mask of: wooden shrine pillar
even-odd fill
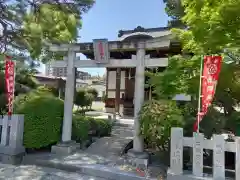
[[[119,114],[120,106],[120,95],[121,79],[121,68],[117,68],[116,73],[116,84],[115,99],[115,110],[116,114]]]

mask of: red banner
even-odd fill
[[[12,115],[13,111],[13,107],[14,93],[15,80],[14,76],[16,75],[14,75],[15,71],[14,73],[15,68],[14,65],[15,67],[14,61],[11,60],[10,57],[6,56],[5,59],[5,85],[6,89],[7,99],[8,105],[7,103],[8,109],[8,115]]]
[[[197,120],[194,125],[194,131],[196,132],[199,128],[199,124],[202,119],[207,112],[208,108],[211,104],[213,100],[217,83],[221,69],[222,56],[205,56],[204,58],[204,62],[202,75],[201,82],[202,80],[201,95],[201,112],[199,112],[197,116]]]

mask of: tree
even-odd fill
[[[85,100],[86,104],[85,104],[87,109],[91,109],[92,107],[92,103],[94,99],[94,98],[93,94],[89,93],[86,93],[85,98]]]
[[[149,82],[154,88],[158,98],[167,99],[171,98],[177,94],[182,93],[191,95],[192,99],[191,101],[182,107],[184,118],[190,124],[196,120],[198,98],[200,66],[201,59],[203,55],[212,54],[218,54],[224,56],[224,61],[222,64],[222,69],[220,75],[212,108],[210,107],[208,114],[204,117],[200,127],[203,127],[203,132],[208,135],[213,131],[213,127],[221,129],[221,128],[229,126],[228,122],[231,117],[236,119],[236,112],[235,107],[239,104],[240,100],[239,96],[240,80],[239,76],[240,72],[240,68],[239,64],[233,63],[229,63],[229,61],[239,61],[239,33],[240,1],[222,0],[219,1],[215,0],[212,1],[184,0],[182,2],[182,7],[184,7],[184,14],[180,13],[178,8],[170,5],[174,1],[165,1],[169,3],[170,9],[167,9],[167,13],[171,16],[178,17],[187,28],[183,29],[171,29],[176,38],[181,41],[184,51],[194,55],[192,56],[181,55],[170,57],[169,60],[169,65],[163,73],[159,73],[151,74]],[[216,106],[221,108],[224,112],[223,114],[215,110]],[[217,117],[217,121],[213,121],[213,117]],[[211,119],[212,124],[208,123]]]
[[[94,88],[91,88],[87,89],[87,91],[89,94],[93,94],[92,95],[95,100],[98,96],[98,91]]]
[[[181,3],[181,0],[163,0],[163,1],[165,4],[166,5],[165,10],[167,14],[171,19],[172,20],[168,21],[168,26],[171,27],[184,27],[184,23],[181,20],[181,19],[184,15],[184,8]]]
[[[45,58],[53,58],[55,54],[49,52],[44,44],[49,43],[61,43],[72,42],[76,41],[78,35],[77,33],[79,28],[81,28],[81,15],[86,12],[94,4],[94,0],[73,0],[71,4],[65,0],[61,1],[61,0],[14,0],[10,2],[7,0],[2,0],[0,3],[0,28],[2,25],[3,31],[3,36],[0,35],[0,50],[5,52],[11,49],[17,49],[19,54],[25,53],[29,52],[32,58],[38,58],[43,61],[48,60]]]
[[[184,44],[184,49],[192,52],[196,54],[201,54],[205,53],[210,54],[216,54],[223,53],[225,48],[229,51],[234,53],[239,52],[240,34],[239,30],[240,26],[240,1],[224,0],[208,0],[204,1],[192,0],[182,0],[183,5],[185,14],[182,18],[182,22],[189,28],[182,30],[178,29],[173,31],[177,36]]]
[[[82,108],[83,109],[86,105],[86,93],[85,89],[81,88],[77,90],[75,98],[75,103],[77,106]]]
[[[77,90],[75,98],[75,104],[83,109],[86,108],[88,109],[91,108],[92,104],[94,98],[92,94],[87,92],[87,90],[85,88],[81,88]]]

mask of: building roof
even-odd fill
[[[65,81],[66,81],[66,77],[62,77],[52,76],[48,76],[40,74],[37,74],[33,76],[36,77],[37,79],[37,77],[41,78],[52,79],[61,79]],[[89,84],[85,81],[80,79],[76,79],[76,82],[78,83],[85,84]]]
[[[85,84],[89,84],[85,81],[80,79],[76,79],[76,82],[78,83]],[[60,77],[64,80],[66,80],[66,77]]]
[[[138,27],[132,30],[120,30],[118,36],[119,37],[118,40],[121,41],[122,41],[130,37],[138,36],[142,35],[143,36],[148,36],[152,38],[163,37],[163,36],[167,36],[171,34],[170,29],[167,27],[150,28],[146,28],[146,29],[140,26],[138,26]]]

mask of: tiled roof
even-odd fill
[[[121,41],[131,36],[142,35],[150,36],[154,38],[170,35],[170,29],[167,27],[151,28],[146,29],[139,26],[133,30],[120,30],[119,33],[118,38],[119,36],[118,40]]]

